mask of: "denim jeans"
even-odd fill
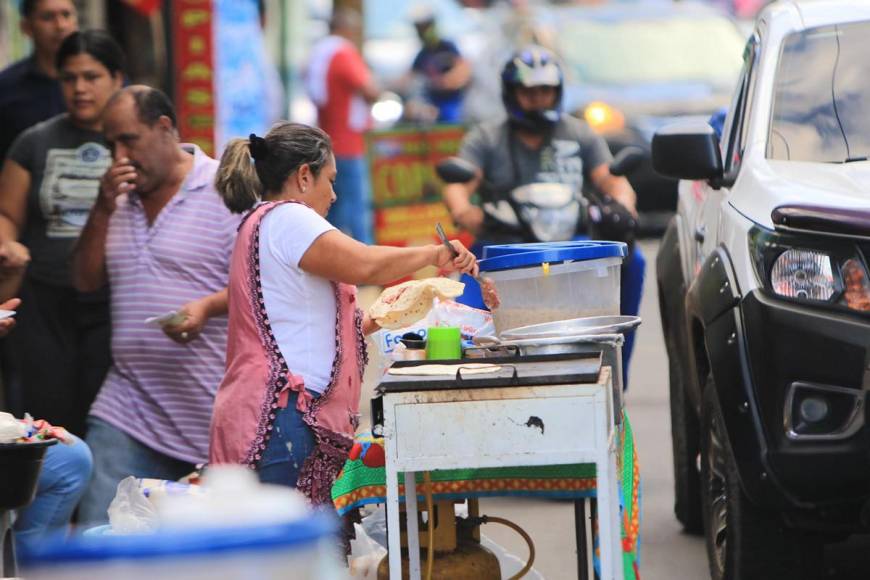
[[[33,502],[19,511],[14,526],[15,539],[20,548],[25,552],[40,541],[45,535],[64,531],[68,525],[72,514],[83,494],[91,477],[93,462],[91,453],[87,445],[75,436],[71,445],[59,443],[47,448],[37,485],[36,495]]]
[[[90,416],[87,423],[88,429],[86,440],[91,449],[94,459],[94,474],[90,485],[82,500],[79,513],[80,521],[92,526],[108,522],[107,510],[116,493],[118,482],[129,476],[170,480],[177,480],[194,470],[193,464],[167,456],[149,448],[103,420]]]
[[[337,173],[334,188],[338,199],[331,207],[327,218],[330,223],[348,235],[366,244],[374,243],[372,208],[368,170],[365,157],[336,157],[336,163]]]
[[[297,393],[290,393],[287,406],[277,410],[268,442],[256,469],[261,482],[282,485],[295,488],[303,463],[313,450],[315,445],[313,430],[302,420],[302,413],[296,409]],[[320,397],[318,393],[308,391],[314,397]]]

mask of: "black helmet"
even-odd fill
[[[562,70],[553,53],[540,46],[533,45],[515,52],[502,69],[502,98],[511,124],[516,127],[536,132],[542,132],[550,128],[558,122],[562,111],[563,79]],[[556,100],[553,108],[526,112],[519,106],[514,89],[519,86],[529,87],[550,86],[557,88]]]

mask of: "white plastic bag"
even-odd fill
[[[379,504],[367,515],[362,518],[362,526],[366,535],[383,547],[387,549],[387,531],[386,510],[384,504]]]
[[[402,335],[412,332],[426,338],[428,328],[435,326],[459,326],[463,341],[469,341],[476,335],[495,335],[495,330],[490,312],[473,308],[453,301],[437,301],[426,317],[409,327],[395,330],[382,330],[374,334],[373,338],[380,354],[385,360],[389,360],[392,353],[400,343]]]
[[[388,554],[386,549],[367,534],[363,526],[354,523],[355,539],[351,540],[351,552],[348,562],[351,579],[357,580],[376,580],[379,563]]]
[[[116,495],[108,509],[108,516],[113,534],[129,534],[153,532],[157,527],[157,515],[153,506],[140,488],[139,482],[135,477],[129,476],[121,481],[118,485]]]

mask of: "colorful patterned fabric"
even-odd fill
[[[431,472],[435,500],[507,496],[517,496],[572,499],[596,496],[595,464],[575,464],[569,465],[443,470]],[[340,515],[368,504],[386,503],[386,480],[384,464],[383,438],[374,438],[369,432],[357,436],[348,460],[332,488],[333,504]],[[640,475],[631,426],[625,414],[620,435],[621,449],[618,459],[619,490],[622,509],[622,543],[625,580],[639,580],[638,564],[639,560]],[[399,491],[401,501],[404,501],[404,485],[400,479]],[[423,484],[422,473],[417,473],[418,492]],[[598,567],[598,547],[594,541],[596,570]],[[421,495],[419,501],[425,501]]]

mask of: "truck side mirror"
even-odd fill
[[[646,156],[645,151],[639,147],[631,145],[621,148],[609,166],[610,173],[615,176],[625,176],[631,173],[638,168]]]
[[[714,130],[708,123],[695,121],[681,121],[664,127],[656,132],[652,140],[652,165],[655,171],[664,176],[678,179],[695,180],[705,180],[723,177],[723,165],[718,136]]]
[[[438,176],[446,183],[466,183],[471,181],[476,177],[478,170],[476,166],[469,162],[459,157],[449,157],[437,163],[435,169]]]

